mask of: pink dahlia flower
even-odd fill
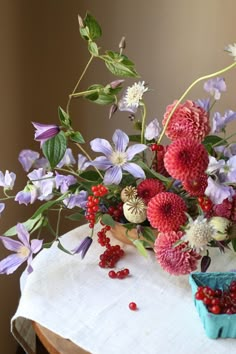
[[[185,138],[178,139],[172,142],[169,146],[164,158],[165,167],[169,174],[174,178],[182,181],[188,179],[196,179],[204,173],[207,168],[209,159],[207,151],[203,145],[192,138],[184,137]]]
[[[201,107],[197,105],[192,101],[188,100],[183,104],[179,104],[176,109],[169,122],[166,130],[166,134],[171,140],[175,140],[180,138],[184,136],[193,138],[200,142],[210,133],[209,117],[208,113]],[[171,111],[176,103],[174,100],[174,104],[168,106],[162,122],[164,126],[168,118]]]
[[[183,275],[188,274],[196,270],[199,259],[201,259],[201,256],[193,250],[189,248],[188,242],[181,242],[178,246],[174,246],[175,243],[180,240],[183,235],[184,235],[182,231],[175,232],[171,230],[170,232],[160,233],[156,239],[154,246],[154,250],[156,255],[157,260],[160,264],[163,269],[171,274],[176,275]]]
[[[187,209],[186,205],[183,199],[176,194],[169,192],[161,192],[152,198],[148,204],[147,211],[147,217],[152,227],[157,229],[162,232],[171,231],[177,231],[181,225],[185,223],[187,219],[185,213]]]
[[[147,205],[150,200],[150,199],[159,193],[164,191],[165,189],[165,188],[164,184],[160,181],[156,179],[152,178],[149,178],[144,180],[138,185],[137,189],[139,197],[143,199]]]

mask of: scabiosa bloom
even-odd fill
[[[78,246],[73,250],[72,251],[73,254],[76,254],[81,253],[81,258],[83,259],[88,251],[91,245],[93,240],[92,239],[92,238],[88,236],[84,238],[79,245],[80,246]]]
[[[164,158],[164,163],[166,169],[173,178],[177,179],[182,181],[187,179],[196,178],[203,174],[207,168],[209,159],[207,151],[203,144],[199,143],[194,139],[189,137],[184,137],[176,140],[170,144]]]
[[[18,267],[26,261],[28,265],[27,268],[28,273],[31,273],[33,270],[31,263],[33,258],[33,254],[38,253],[42,247],[43,240],[34,239],[30,241],[30,237],[29,233],[23,224],[18,223],[16,227],[17,232],[19,241],[11,239],[10,237],[0,236],[0,240],[1,240],[6,249],[7,249],[16,253],[10,255],[4,259],[0,261],[0,274],[10,274],[14,272]]]
[[[138,194],[139,197],[143,199],[146,204],[148,204],[148,203],[152,197],[153,197],[157,194],[164,191],[165,189],[165,188],[164,184],[160,181],[156,179],[152,178],[147,178],[149,179],[144,180],[140,183],[139,184],[137,188]]]
[[[209,119],[209,115],[204,109],[197,105],[192,101],[188,100],[183,104],[179,104],[176,109],[169,122],[166,130],[166,134],[171,140],[175,140],[179,138],[186,137],[194,138],[198,141],[201,142],[210,131]],[[171,111],[176,103],[176,101],[171,105],[167,106],[167,109],[162,122],[163,126],[164,126],[168,118]]]
[[[208,176],[205,174],[203,174],[195,178],[187,179],[183,181],[182,182],[183,188],[192,196],[200,196],[204,195],[205,189],[206,189],[208,184],[207,179],[208,181]]]
[[[104,184],[108,185],[111,184],[119,184],[122,178],[122,170],[127,171],[136,178],[144,179],[145,177],[144,171],[135,163],[130,162],[135,155],[145,150],[147,146],[143,144],[135,144],[131,146],[126,150],[129,142],[129,138],[127,134],[122,131],[117,129],[113,135],[112,139],[114,144],[114,150],[108,141],[104,139],[97,138],[91,141],[90,145],[92,150],[96,152],[101,152],[106,156],[100,156],[95,159],[91,164],[99,169],[106,171],[104,178]]]
[[[118,102],[118,107],[120,111],[128,111],[132,113],[136,113],[143,95],[148,89],[145,85],[145,84],[144,80],[143,82],[134,83],[131,87],[128,87],[122,99]]]
[[[60,131],[60,127],[58,125],[50,124],[44,124],[33,122],[32,123],[36,130],[35,132],[35,136],[34,137],[36,141],[40,141],[41,147],[43,143],[49,139],[50,139],[57,135]]]
[[[145,139],[151,141],[149,140],[157,139],[160,133],[160,131],[161,129],[158,121],[156,117],[155,119],[150,122],[147,126],[145,132]]]
[[[224,78],[216,77],[205,82],[203,87],[206,92],[210,93],[210,95],[214,96],[215,101],[216,100],[219,100],[221,96],[221,93],[226,91],[226,84]]]
[[[177,232],[171,231],[169,232],[161,232],[156,239],[154,246],[154,250],[156,255],[157,260],[160,264],[163,269],[173,275],[184,275],[188,274],[197,269],[198,262],[201,256],[193,250],[189,248],[188,242],[182,242],[177,246],[174,244],[179,241],[183,236],[183,232],[179,231]]]
[[[189,222],[187,226],[186,225],[185,233],[182,238],[184,241],[188,241],[190,247],[198,251],[199,252],[205,249],[209,242],[213,240],[213,236],[215,232],[215,230],[213,226],[202,216],[198,216],[195,220],[190,219],[189,217]]]
[[[5,176],[0,170],[0,186],[4,187],[4,189],[13,189],[16,178],[16,174],[7,170],[6,169]]]
[[[157,228],[160,232],[173,231],[177,231],[180,227],[182,225],[186,222],[187,218],[185,213],[187,210],[186,204],[182,198],[176,194],[169,192],[160,192],[150,200],[147,207],[147,217],[152,227]]]

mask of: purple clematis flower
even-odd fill
[[[215,100],[219,100],[221,96],[221,93],[226,91],[226,84],[224,78],[216,77],[205,82],[204,85],[204,89],[205,91],[210,93],[214,98]]]
[[[29,149],[26,149],[21,151],[18,157],[18,159],[22,166],[24,170],[24,171],[28,172],[34,164],[35,162],[39,157],[40,156],[39,153]]]
[[[76,161],[73,155],[72,150],[71,148],[67,148],[63,158],[62,159],[58,164],[57,167],[60,168],[64,166],[68,166],[72,165],[76,163]]]
[[[236,155],[236,144],[232,144],[234,143],[231,144],[227,146],[222,145],[220,146],[214,147],[214,149],[217,153],[224,154],[222,155],[229,158]]]
[[[12,172],[9,173],[8,169],[7,171],[6,169],[5,176],[0,170],[0,186],[4,187],[6,189],[13,189],[16,177],[16,174]]]
[[[87,169],[88,166],[89,168],[90,162],[84,155],[80,154],[78,154],[78,170],[79,172],[83,171]]]
[[[57,135],[60,131],[60,127],[58,125],[50,124],[52,125],[46,124],[44,124],[33,122],[32,123],[36,130],[35,133],[35,137],[34,137],[36,141],[40,141],[41,145],[41,147],[43,143],[49,139],[50,139]]]
[[[155,139],[159,136],[161,128],[160,129],[160,125],[156,117],[155,119],[150,122],[147,126],[145,132],[145,139],[150,140],[148,141]]]
[[[215,204],[220,204],[222,203],[224,199],[231,198],[234,194],[235,193],[232,187],[223,184],[218,181],[213,180],[211,177],[208,177],[208,185],[205,191],[205,195],[209,197],[211,201]]]
[[[45,169],[41,168],[40,169],[34,170],[27,175],[30,180],[31,180],[33,185],[37,188],[38,198],[40,200],[49,200],[53,198],[54,194],[53,195],[53,190],[55,186],[55,179],[52,172],[48,172],[45,174],[44,170]]]
[[[87,191],[86,191],[83,190],[76,194],[72,194],[68,197],[63,200],[64,205],[69,209],[73,209],[75,207],[79,207],[83,209],[85,209],[87,201],[88,194]]]
[[[20,204],[26,204],[24,205],[32,204],[35,202],[38,196],[38,192],[36,186],[28,184],[27,185],[22,191],[21,191],[17,193],[15,198],[14,200],[18,202]]]
[[[56,184],[56,188],[58,189],[60,188],[61,193],[63,193],[67,192],[70,186],[74,184],[76,184],[77,180],[74,176],[70,175],[64,176],[66,175],[62,175],[56,172],[55,182]]]
[[[0,216],[1,214],[5,208],[5,203],[0,203]]]
[[[200,99],[196,100],[196,104],[202,108],[207,112],[209,112],[210,108],[210,98],[206,98],[208,99]]]
[[[215,112],[213,116],[212,125],[212,133],[218,133],[225,129],[225,126],[229,123],[235,120],[236,120],[236,112],[235,112],[231,110],[227,110],[224,115],[225,116],[221,116],[219,112]]]
[[[101,152],[106,156],[100,156],[95,159],[91,164],[99,169],[106,171],[104,178],[104,184],[108,185],[113,184],[119,184],[122,178],[122,170],[129,172],[133,177],[144,179],[145,177],[144,171],[135,163],[130,162],[135,155],[145,150],[147,146],[143,144],[135,144],[131,146],[126,150],[129,142],[129,138],[127,134],[122,131],[117,129],[113,135],[112,139],[115,147],[114,151],[108,140],[97,138],[91,141],[90,145],[92,150],[96,152]]]
[[[72,251],[73,254],[76,254],[81,253],[81,258],[83,259],[85,256],[92,243],[92,241],[93,241],[91,237],[88,236],[84,238],[79,245],[80,246],[78,246],[73,250]]]
[[[19,241],[14,240],[10,237],[0,236],[0,239],[5,247],[5,248],[16,253],[10,255],[4,259],[0,261],[0,274],[10,274],[14,272],[18,267],[26,261],[28,265],[27,268],[28,273],[31,273],[33,270],[31,263],[33,258],[33,254],[38,253],[42,247],[43,240],[34,239],[30,241],[30,237],[29,233],[23,224],[18,223],[16,227]]]

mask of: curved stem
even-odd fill
[[[218,75],[220,75],[231,69],[236,66],[236,62],[235,62],[229,66],[214,73],[203,76],[194,81],[186,90],[176,103],[171,111],[169,116],[165,124],[162,132],[158,140],[158,143],[160,143],[164,135],[169,122],[171,118],[177,107],[180,103],[186,96],[189,92],[195,85],[201,81],[208,79],[209,79]]]
[[[143,145],[145,138],[144,140],[144,135],[146,123],[146,106],[143,102],[142,104],[143,110],[142,120],[142,124],[141,137],[141,142]]]
[[[68,103],[67,101],[66,111],[69,116],[69,110],[72,97],[72,96],[76,91],[80,83],[86,72],[94,57],[92,54],[91,56],[81,75],[73,90],[71,95],[70,95],[69,96]]]
[[[61,214],[62,208],[61,206],[58,212],[58,215],[56,227],[56,240],[58,238],[59,234],[59,229]]]
[[[88,159],[90,161],[92,161],[92,159],[89,155],[83,148],[79,143],[76,143],[77,146],[83,153]],[[103,180],[103,177],[100,171],[94,166],[93,166],[96,171]]]

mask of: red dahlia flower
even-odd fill
[[[179,104],[176,109],[169,122],[166,130],[166,134],[171,140],[175,140],[184,137],[192,137],[196,140],[200,142],[208,135],[210,131],[209,118],[209,114],[202,108],[197,105],[192,101],[188,100],[183,104]],[[174,104],[168,106],[162,122],[164,126],[168,118],[171,111],[176,103],[174,100]]]
[[[170,231],[171,232],[160,233],[156,239],[154,246],[154,250],[158,261],[163,269],[171,274],[176,275],[181,275],[188,274],[197,269],[197,264],[201,256],[193,250],[189,248],[188,242],[183,242],[176,246],[173,245],[183,236],[183,232],[179,231],[178,232]]]
[[[137,189],[139,197],[143,199],[146,204],[148,204],[148,203],[152,197],[153,197],[157,194],[164,191],[165,189],[165,188],[164,184],[160,181],[156,179],[152,178],[149,178],[144,180],[138,185]]]
[[[187,210],[186,204],[183,199],[176,194],[169,192],[161,192],[152,198],[148,204],[147,211],[147,217],[152,227],[157,229],[162,232],[171,231],[177,231],[181,225],[185,223],[187,218],[185,214]]]
[[[165,167],[169,174],[174,178],[183,181],[189,179],[195,179],[200,177],[204,173],[207,168],[209,159],[207,151],[203,145],[192,138],[184,137],[176,140],[170,144],[164,158]]]
[[[205,189],[206,189],[208,184],[207,182],[208,176],[205,174],[203,174],[199,176],[198,177],[184,180],[182,184],[183,184],[183,188],[192,196],[200,196],[204,195]]]

